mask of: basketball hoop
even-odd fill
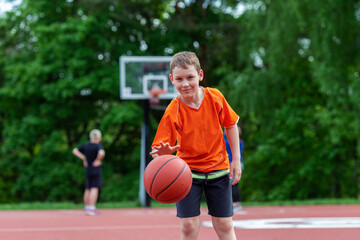
[[[150,104],[151,106],[155,106],[159,105],[160,99],[159,101],[159,96],[162,94],[167,93],[167,91],[163,89],[159,88],[157,88],[149,90],[150,95],[151,93]]]

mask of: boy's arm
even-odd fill
[[[152,152],[150,152],[150,156],[151,154],[153,158],[155,158],[162,155],[171,154],[176,151],[176,150],[180,148],[180,145],[176,145],[172,147],[169,143],[165,143],[165,144],[161,141],[160,140],[160,145],[157,145],[153,147]]]
[[[180,148],[180,146],[176,145],[176,138],[177,134],[176,129],[176,115],[178,110],[177,101],[172,101],[168,106],[160,122],[155,136],[152,145],[152,149],[149,154],[154,158],[159,157],[157,156],[172,154]]]
[[[232,185],[234,185],[240,181],[241,175],[241,166],[240,162],[241,156],[240,152],[239,135],[237,126],[236,124],[228,128],[225,128],[226,133],[229,143],[231,149],[232,157],[232,161],[230,167],[230,172],[229,177],[231,180],[234,176],[234,182],[233,180]]]
[[[83,162],[84,167],[87,167],[87,163],[86,156],[80,152],[78,148],[74,148],[72,152],[75,156],[82,160]]]
[[[96,167],[102,165],[102,160],[105,156],[105,151],[102,149],[101,149],[98,151],[97,158],[94,160],[93,165],[94,166]]]

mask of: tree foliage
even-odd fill
[[[233,104],[240,108],[246,119],[242,121],[249,151],[245,156],[247,169],[242,184],[246,195],[251,199],[264,200],[339,197],[358,197],[358,180],[359,132],[358,126],[359,121],[357,95],[359,60],[359,22],[359,1],[291,1],[244,1],[248,9],[242,17],[242,36],[240,40],[239,56],[242,69],[236,69],[222,85],[225,89],[234,84],[234,79],[237,84],[234,90],[229,91]]]
[[[133,200],[137,198],[139,176],[140,132],[143,115],[141,101],[123,101],[119,99],[119,72],[118,57],[124,55],[171,55],[184,49],[198,53],[205,75],[204,86],[218,87],[241,117],[240,121],[245,142],[245,169],[241,184],[244,200],[275,200],[338,197],[358,197],[360,115],[359,46],[360,1],[351,0],[302,1],[236,0],[219,1],[211,0],[171,1],[125,0],[75,0],[35,1],[23,0],[21,4],[0,18],[0,202],[33,201],[81,201],[81,189],[83,185],[83,170],[79,161],[72,156],[71,149],[87,140],[88,132],[93,128],[100,128],[104,134],[103,143],[107,154],[104,163],[105,185],[100,198],[105,201]],[[153,110],[152,122],[154,129],[163,112]]]

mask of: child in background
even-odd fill
[[[219,239],[236,239],[232,218],[233,214],[231,184],[235,184],[240,180],[241,174],[239,142],[237,123],[239,118],[227,102],[221,92],[214,88],[204,88],[199,86],[199,82],[203,80],[204,74],[196,55],[191,52],[179,52],[173,56],[170,66],[170,80],[177,90],[179,94],[168,106],[161,120],[153,142],[151,156],[155,157],[166,154],[171,154],[177,151],[176,155],[186,161],[193,173],[193,183],[189,194],[183,199],[176,203],[177,215],[180,219],[181,239],[198,239],[200,227],[200,205],[203,193],[208,207],[208,213],[212,218],[212,224]],[[222,125],[224,128],[229,140],[233,158],[230,166],[227,156],[225,142],[223,138]],[[234,182],[229,182],[234,176]]]
[[[86,170],[86,174],[85,189],[83,198],[85,207],[85,214],[90,215],[98,215],[99,213],[96,209],[96,205],[98,197],[99,191],[102,186],[102,160],[105,156],[105,152],[102,145],[100,144],[102,137],[101,132],[97,129],[92,129],[89,135],[90,141],[78,147],[73,149],[73,154],[77,157],[83,161],[83,165]]]

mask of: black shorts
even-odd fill
[[[232,188],[230,183],[229,174],[213,179],[201,179],[193,178],[193,182],[190,191],[187,196],[183,199],[176,203],[177,211],[177,217],[181,218],[194,217],[200,215],[200,206],[203,193],[208,207],[208,214],[214,217],[229,217],[233,216],[232,197]]]
[[[95,188],[99,188],[99,190],[102,186],[102,173],[101,168],[94,170],[86,169],[86,174],[85,172],[86,178],[85,185],[85,189]]]

